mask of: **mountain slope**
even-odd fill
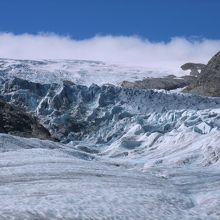
[[[190,93],[202,95],[207,96],[220,96],[220,52],[219,52],[214,56],[213,56],[206,66],[203,68],[196,81],[191,84],[190,86],[185,89],[185,92],[190,92]]]

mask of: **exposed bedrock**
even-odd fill
[[[183,70],[188,70],[190,71],[190,75],[193,76],[198,76],[200,73],[206,66],[205,64],[197,63],[187,63],[181,66],[182,71]]]
[[[33,137],[43,139],[51,139],[49,131],[40,124],[36,118],[31,115],[12,105],[7,103],[4,101],[0,100],[0,132],[3,133],[11,134],[24,137]]]
[[[195,80],[195,77],[193,76],[186,76],[178,78],[174,76],[167,76],[169,77],[159,78],[147,78],[133,82],[124,81],[121,83],[121,87],[126,88],[146,89],[157,89],[172,90],[185,87],[187,86]]]
[[[220,52],[219,52],[214,56],[213,56],[206,66],[201,70],[201,72],[194,82],[193,82],[183,91],[187,92],[200,95],[207,96],[212,96],[216,97],[217,95],[219,98],[220,94]]]

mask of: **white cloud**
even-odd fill
[[[130,66],[143,66],[151,69],[178,70],[181,65],[186,62],[199,62],[206,63],[216,52],[220,50],[220,40],[210,40],[206,39],[188,40],[184,38],[176,37],[172,38],[169,42],[150,42],[149,40],[140,38],[136,36],[127,37],[125,36],[97,36],[93,38],[84,40],[75,40],[68,37],[60,36],[53,34],[45,34],[31,35],[29,34],[15,35],[11,33],[0,33],[0,57],[3,58],[28,59],[72,59],[95,60],[105,61],[111,63],[119,63]]]

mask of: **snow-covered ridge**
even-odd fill
[[[89,86],[93,83],[100,85],[107,83],[110,83],[116,85],[120,83],[125,80],[130,81],[141,80],[146,77],[157,77],[166,76],[170,74],[175,74],[168,72],[154,71],[141,67],[129,67],[117,65],[109,64],[103,62],[95,61],[73,60],[41,60],[37,61],[27,60],[20,60],[0,59],[0,78],[12,78],[17,77],[31,81],[35,82],[44,83],[59,83],[65,80],[69,80],[74,82],[78,84],[81,84]]]

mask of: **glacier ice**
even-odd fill
[[[112,160],[96,155],[92,158],[85,158],[82,151],[75,149],[68,145],[35,139],[27,139],[4,134],[0,134],[0,148],[1,152],[0,165],[0,192],[1,196],[0,215],[0,219],[4,220],[13,219],[17,220],[24,219],[47,219],[51,220],[88,219],[96,220],[101,219],[171,219],[218,219],[220,214],[219,210],[220,200],[220,183],[219,166],[210,166],[204,167],[200,165],[196,167],[182,164],[178,167],[169,166],[153,167],[147,170],[136,169],[134,165],[128,164],[121,157],[120,161]],[[185,151],[184,146],[174,155],[173,159],[180,153]],[[142,158],[146,163],[148,158]],[[137,163],[141,158],[139,157],[136,161]],[[196,151],[200,149],[190,149]],[[154,156],[156,161],[156,153]],[[158,149],[159,156],[161,156]]]
[[[142,219],[214,219],[219,219],[220,191],[220,98],[211,98],[170,92],[151,90],[140,90],[120,88],[112,85],[79,85],[68,82],[42,84],[12,77],[0,83],[0,97],[6,101],[22,108],[39,118],[41,122],[59,142],[44,141],[32,138],[28,139],[12,136],[8,134],[0,134],[0,195],[1,200],[0,211],[0,219],[53,219],[57,220],[84,219],[96,220],[101,219]]]
[[[65,80],[73,81],[78,84],[81,84],[89,86],[93,83],[100,85],[107,83],[118,84],[125,80],[130,81],[141,80],[146,77],[156,77],[166,76],[172,73],[165,71],[152,71],[143,67],[130,67],[111,64],[99,61],[73,60],[22,60],[0,59],[0,81],[6,78],[10,78],[17,77],[31,81],[36,82],[45,83],[49,83],[53,82],[60,83]]]
[[[220,116],[220,98],[211,98],[192,95],[179,94],[160,91],[127,89],[108,85],[98,86],[93,84],[89,87],[67,83],[59,84],[41,84],[15,78],[7,81],[1,86],[1,93],[2,98],[11,103],[19,106],[34,114],[40,119],[44,126],[48,128],[53,136],[55,138],[75,149],[101,156],[110,160],[121,160],[123,157],[123,162],[132,163],[143,169],[156,166],[186,166],[190,164],[205,166],[213,163],[218,162],[219,152],[219,134],[220,126],[219,122]]]

